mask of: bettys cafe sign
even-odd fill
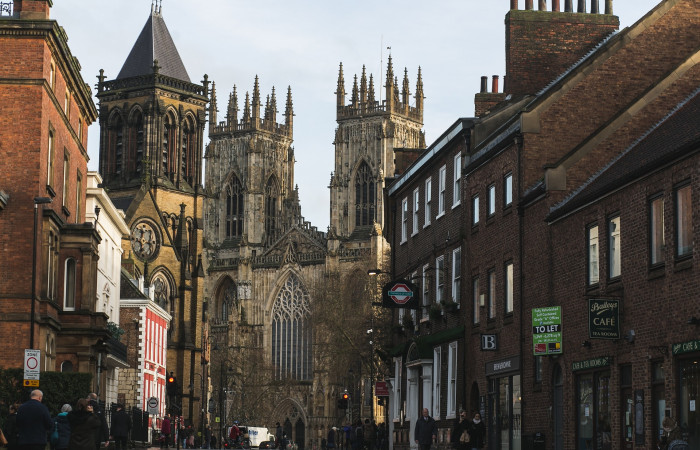
[[[414,284],[404,279],[400,279],[389,282],[383,287],[382,307],[393,308],[418,309],[419,305],[418,294],[418,290]]]
[[[592,298],[588,300],[589,306],[588,310],[589,324],[589,337],[592,339],[609,339],[613,340],[620,339],[620,325],[619,300],[615,299],[600,299]]]

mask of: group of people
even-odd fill
[[[364,424],[360,419],[354,423],[348,423],[344,426],[340,428],[336,427],[332,427],[322,443],[322,447],[329,449],[338,448],[343,448],[347,450],[373,450],[383,448],[380,442],[381,436],[385,433],[379,429],[374,421],[370,422],[370,419],[365,419]]]
[[[117,405],[116,411],[112,415],[112,427],[110,432],[104,413],[97,400],[97,395],[93,393],[77,401],[74,407],[69,404],[64,404],[56,418],[51,418],[48,408],[42,403],[43,392],[37,389],[30,392],[30,399],[22,404],[14,404],[10,406],[10,414],[6,420],[3,432],[8,442],[8,450],[45,450],[48,442],[53,450],[97,450],[105,441],[114,440],[116,449],[126,449],[131,422],[122,405]]]
[[[459,417],[451,431],[450,441],[456,450],[480,450],[484,447],[485,425],[481,420],[481,416],[479,412],[475,412],[472,419],[469,421],[466,411],[461,411]],[[437,426],[435,420],[429,416],[428,408],[424,408],[422,412],[422,417],[416,422],[414,434],[414,440],[421,450],[430,450],[431,445],[437,441]]]

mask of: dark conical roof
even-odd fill
[[[153,61],[158,60],[159,73],[183,81],[190,82],[190,79],[161,14],[157,11],[153,10],[118,75],[116,79],[120,79],[143,75],[149,75],[153,73]]]

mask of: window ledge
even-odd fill
[[[514,317],[513,313],[510,313],[506,314],[503,320],[503,324],[510,324],[514,322]]]
[[[417,236],[419,232],[417,231],[416,231],[412,233],[411,236],[412,237],[416,236],[416,234]]]
[[[461,205],[461,200],[459,200],[454,203],[453,204],[451,208],[451,209],[455,209],[457,207]]]
[[[425,224],[424,223],[423,229],[425,229],[431,225],[431,223],[429,222]]]
[[[616,279],[609,281],[607,286],[606,287],[606,293],[610,293],[618,291],[622,291],[624,289],[624,285],[619,277],[616,277]]]
[[[660,265],[656,265],[650,268],[648,274],[647,279],[650,280],[661,278],[665,276],[665,266],[666,265],[662,264]]]
[[[404,239],[400,241],[400,245],[402,245],[406,244],[407,240],[405,239]]]
[[[513,210],[512,205],[512,203],[509,203],[503,210],[503,211],[502,215],[505,216],[511,214]]]
[[[681,260],[678,260],[674,262],[674,272],[678,272],[684,270],[692,268],[692,257],[688,257]]]
[[[63,214],[67,217],[70,217],[70,212],[66,206],[62,206],[62,210]]]
[[[443,211],[437,215],[435,219],[437,220],[443,217],[444,215],[445,217],[445,211]]]

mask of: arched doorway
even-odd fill
[[[305,427],[304,423],[301,418],[298,418],[295,427],[295,432],[294,436],[295,436],[294,442],[298,444],[298,450],[304,450],[305,446],[304,447],[305,439]]]
[[[554,450],[563,450],[563,418],[564,414],[563,395],[563,376],[561,368],[558,364],[556,364],[553,371],[552,383],[553,387],[553,415],[554,421],[553,425],[554,437]]]

